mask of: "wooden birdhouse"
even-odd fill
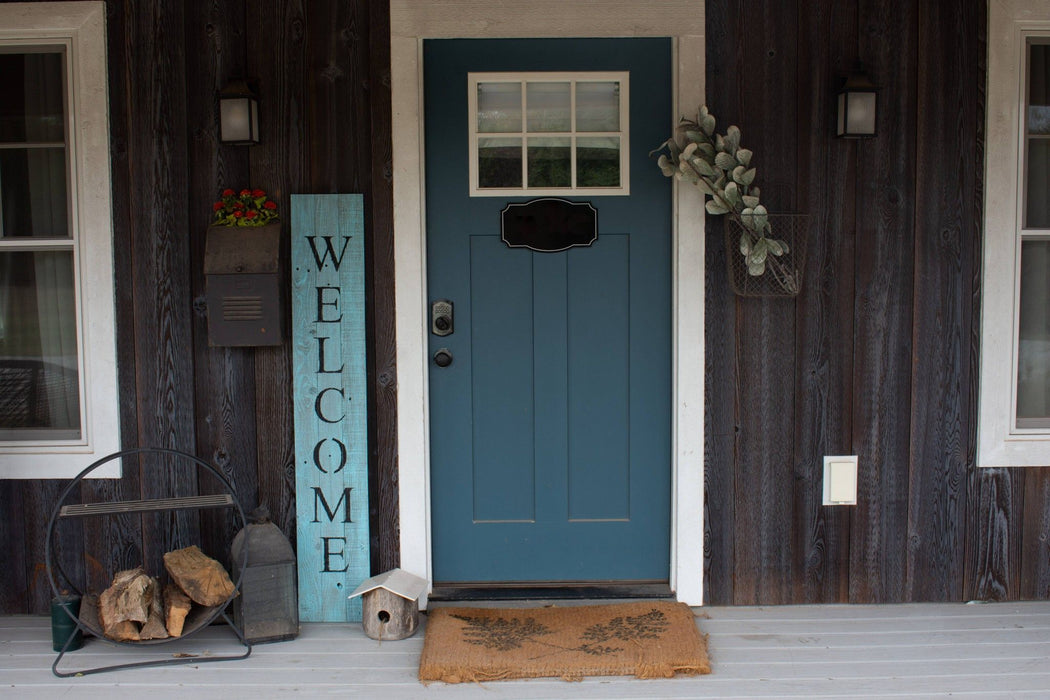
[[[404,639],[413,635],[418,627],[419,615],[418,598],[427,591],[428,581],[397,568],[365,580],[348,598],[362,596],[362,623],[365,634],[372,639],[387,641]]]

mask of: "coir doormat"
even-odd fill
[[[656,601],[594,606],[521,609],[440,608],[429,611],[419,674],[420,681],[438,680],[451,683],[537,677],[558,677],[568,680],[578,680],[585,676],[633,675],[639,678],[667,678],[677,674],[710,674],[705,638],[699,632],[691,609],[686,604]]]

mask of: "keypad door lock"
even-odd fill
[[[453,303],[448,300],[439,300],[432,303],[431,308],[431,331],[434,335],[441,336],[448,336],[454,332]]]

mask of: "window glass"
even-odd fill
[[[69,214],[69,173],[65,121],[64,52],[57,50],[7,46],[0,57],[0,163],[0,373],[0,441],[80,440],[81,433],[77,314],[72,233]],[[42,239],[65,241],[42,250],[38,249]]]
[[[620,130],[619,118],[620,114],[619,98],[620,94],[620,87],[618,82],[602,81],[604,82],[578,82],[576,88],[576,130],[582,132],[611,132]]]
[[[1040,229],[1050,228],[1050,44],[1029,43],[1028,50],[1025,142],[1025,222],[1021,237],[1021,247],[1018,316],[1016,397],[1016,427],[1023,429],[1050,429],[1050,241]]]
[[[550,137],[548,138],[530,138],[528,142],[528,182],[530,188],[552,188],[571,187],[572,183],[571,160],[571,139],[564,137]]]
[[[513,133],[522,131],[521,83],[499,83],[479,83],[477,87],[477,129],[479,133]]]
[[[616,187],[620,185],[620,139],[616,137],[578,137],[577,142],[577,184],[581,187]]]
[[[627,73],[569,72],[524,73],[471,73],[468,77],[474,115],[470,120],[471,196],[512,196],[520,194],[563,194],[581,190],[589,194],[628,195]]]
[[[529,82],[527,86],[527,131],[532,132],[571,132],[571,84],[566,82],[551,83],[545,82]]]
[[[63,56],[61,52],[50,52],[16,53],[0,51],[0,106],[0,143],[60,143],[64,142]]]
[[[522,138],[501,138],[487,137],[478,139],[478,170],[479,188],[498,188],[519,187],[523,186],[522,173]]]
[[[18,251],[0,253],[0,439],[11,440],[42,439],[79,439],[81,435],[74,283],[72,251]]]

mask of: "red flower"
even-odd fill
[[[260,189],[256,189],[252,191],[251,196],[256,199],[266,197],[266,192]]]
[[[275,202],[268,200],[262,206],[266,209],[272,210],[277,208],[277,206]]]
[[[225,197],[229,197],[234,195],[235,194],[234,190],[227,188],[222,191],[222,196]]]
[[[236,218],[240,218],[244,216],[244,214],[240,211],[235,211],[232,215]]]
[[[232,204],[232,207],[236,210],[240,210],[244,208],[244,204],[239,201],[237,201]]]
[[[249,219],[253,219],[257,216],[257,212],[253,210],[249,210],[245,215],[245,218]]]
[[[214,203],[213,208],[214,211],[218,211],[224,207],[224,206],[223,202],[219,201]]]
[[[247,189],[245,189],[240,192],[240,196],[244,197],[249,196],[251,195],[251,191]]]

